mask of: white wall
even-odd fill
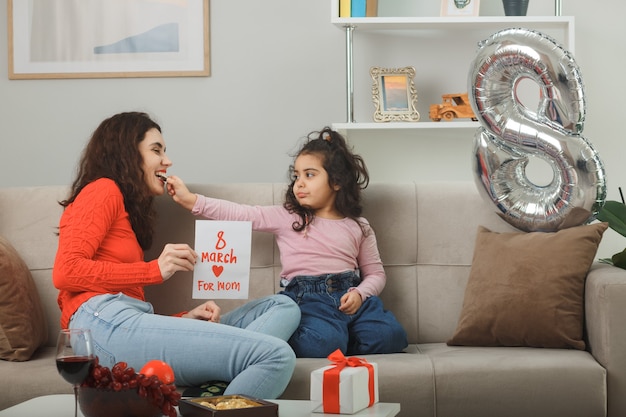
[[[340,75],[345,61],[342,32],[329,23],[330,7],[327,1],[259,0],[212,0],[210,6],[210,34],[211,76],[198,78],[158,78],[43,80],[7,80],[7,61],[6,0],[0,1],[0,171],[5,179],[2,186],[65,184],[71,181],[79,155],[90,134],[102,119],[120,111],[133,110],[147,111],[160,122],[174,166],[171,171],[189,181],[241,182],[285,180],[291,152],[299,138],[343,116],[344,77]]]
[[[344,33],[330,24],[330,2],[326,0],[212,0],[210,7],[211,76],[198,78],[158,78],[42,80],[7,80],[7,0],[0,1],[0,172],[3,187],[60,184],[70,183],[80,153],[91,132],[102,119],[120,111],[133,110],[147,111],[161,123],[174,166],[171,171],[191,182],[257,182],[285,180],[292,153],[303,136],[332,122],[345,121],[344,86]],[[587,101],[587,114],[584,136],[594,144],[606,165],[610,199],[619,199],[617,186],[626,186],[626,168],[622,162],[623,76],[626,60],[621,34],[626,3],[620,0],[604,0],[600,5],[584,0],[563,0],[563,14],[576,17],[576,59],[582,71]],[[410,138],[374,138],[369,141],[380,142],[380,152],[366,152],[366,161],[372,166],[373,180],[472,180],[468,165],[471,142],[448,137],[437,143],[416,142]],[[408,13],[438,13],[438,0],[429,0],[434,4],[416,11],[417,1],[378,0],[385,11],[402,6]],[[611,230],[601,249],[600,256],[607,256],[626,246],[626,240],[611,235]],[[552,1],[530,0],[529,15],[551,14],[554,10]],[[503,15],[500,0],[481,0],[481,15]],[[406,59],[406,64],[427,67],[430,55]],[[395,163],[397,156],[415,154],[415,164]],[[421,85],[416,77],[417,92],[428,90],[428,80]],[[423,118],[427,120],[427,112],[420,108]]]

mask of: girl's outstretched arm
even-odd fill
[[[186,209],[191,211],[196,201],[197,197],[195,193],[190,192],[184,183],[183,180],[176,176],[168,176],[166,183],[167,191],[170,196],[172,196],[173,200],[179,204]]]

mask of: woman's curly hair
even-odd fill
[[[149,248],[152,243],[156,214],[153,204],[153,196],[147,186],[142,168],[143,160],[137,145],[144,139],[147,132],[152,129],[156,129],[161,133],[161,127],[145,113],[139,112],[125,112],[113,116],[101,122],[92,135],[82,154],[78,167],[77,176],[72,185],[68,199],[59,202],[64,208],[73,202],[84,187],[88,184],[100,178],[108,178],[114,181],[120,189],[124,199],[125,208],[129,215],[130,222],[140,245],[144,250]]]

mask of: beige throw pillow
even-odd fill
[[[39,296],[29,269],[12,245],[5,239],[0,236],[0,359],[14,361],[25,361],[30,359],[35,350],[47,341],[47,326]]]
[[[544,232],[518,233],[496,233],[479,226],[471,270],[460,318],[455,332],[447,345],[490,346],[517,346],[584,349],[583,332],[584,308],[583,304],[585,279],[608,223],[596,223],[590,225],[578,226],[552,233]]]

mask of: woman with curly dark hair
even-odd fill
[[[179,177],[168,177],[167,188],[174,200],[193,213],[210,219],[251,221],[254,230],[274,233],[280,252],[282,266],[281,285],[286,288],[282,292],[295,300],[301,308],[301,323],[288,342],[299,357],[325,357],[337,349],[348,355],[399,352],[407,346],[406,333],[392,313],[385,310],[378,296],[385,286],[386,278],[378,250],[375,235],[366,219],[362,217],[361,191],[368,185],[369,177],[364,161],[359,155],[353,154],[340,134],[326,127],[319,132],[313,132],[298,153],[290,170],[292,177],[282,206],[247,206],[190,193]]]
[[[161,284],[179,271],[191,271],[196,263],[197,253],[188,244],[167,244],[157,260],[145,261],[143,251],[151,246],[156,215],[153,205],[154,197],[164,194],[166,172],[173,162],[168,158],[160,126],[145,113],[128,112],[115,115],[103,121],[94,132],[84,151],[68,198],[60,203],[64,208],[59,227],[59,245],[53,270],[54,285],[59,289],[58,302],[62,312],[61,328],[87,328],[91,330],[100,365],[109,367],[122,361],[139,370],[148,360],[159,359],[172,366],[178,385],[198,385],[211,379],[230,382],[224,394],[244,394],[260,398],[276,398],[283,392],[291,377],[295,364],[295,355],[286,342],[299,323],[300,309],[290,298],[283,295],[275,295],[250,302],[240,308],[223,315],[215,302],[209,301],[173,317],[155,314],[151,304],[144,300],[144,286]]]

